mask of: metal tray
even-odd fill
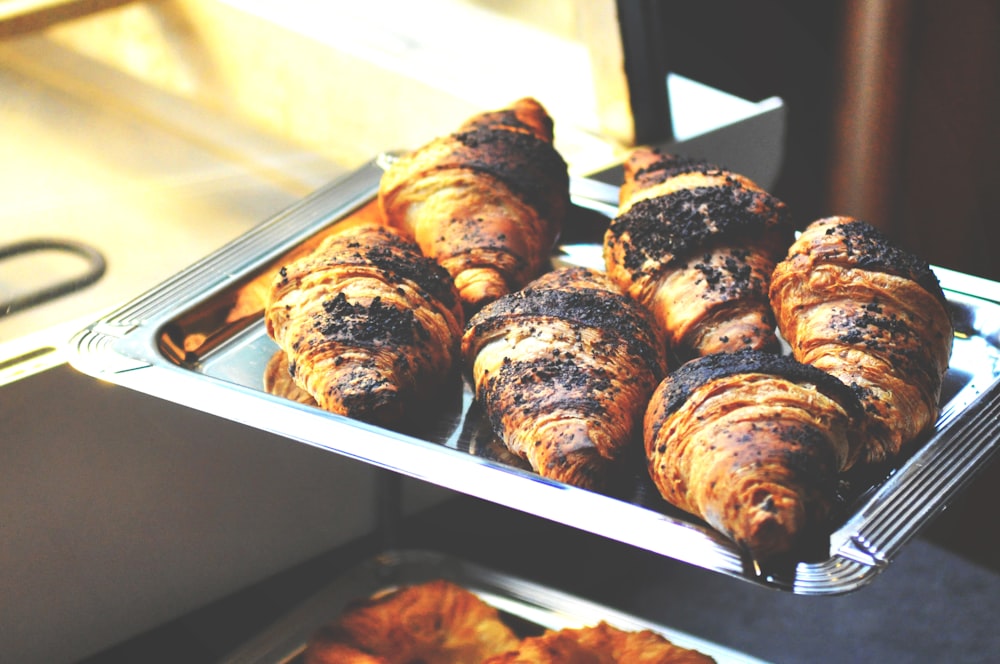
[[[307,640],[315,630],[340,615],[350,602],[401,586],[439,579],[449,580],[475,593],[484,601],[498,609],[503,620],[521,637],[540,634],[547,629],[577,628],[594,625],[603,620],[613,626],[630,631],[649,629],[665,637],[676,645],[697,650],[716,659],[719,664],[765,664],[761,660],[701,638],[661,625],[531,582],[436,552],[405,550],[385,552],[347,571],[292,611],[221,660],[220,664],[300,664]]]
[[[761,570],[712,528],[662,502],[641,470],[635,473],[635,486],[610,496],[547,480],[525,469],[493,439],[466,383],[441,396],[439,413],[418,427],[395,432],[324,412],[315,407],[266,392],[261,381],[265,366],[278,349],[265,333],[262,316],[264,290],[283,259],[314,244],[327,230],[368,216],[382,171],[378,159],[307,197],[156,288],[78,332],[66,353],[72,366],[86,374],[532,514],[733,577],[804,595],[839,594],[865,586],[885,568],[900,549],[974,477],[997,450],[1000,396],[1000,284],[948,270],[936,269],[950,303],[957,327],[951,368],[945,382],[942,413],[933,436],[906,460],[847,487],[840,516],[833,525],[828,551],[788,568]],[[553,262],[600,266],[600,233],[612,207],[595,199],[574,195],[573,217]]]

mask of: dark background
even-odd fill
[[[968,0],[961,2],[863,0],[800,2],[793,0],[734,1],[618,0],[638,142],[657,142],[670,136],[662,90],[663,75],[669,70],[752,101],[780,95],[788,109],[784,173],[772,192],[787,202],[801,225],[822,216],[845,214],[860,217],[887,231],[894,240],[937,265],[993,279],[1000,279],[1000,263],[995,257],[1000,221],[1000,130],[1000,4],[992,0]]]

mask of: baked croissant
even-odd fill
[[[530,283],[526,288],[488,304],[470,320],[462,339],[462,353],[475,387],[475,395],[495,431],[510,451],[527,461],[542,476],[586,488],[605,489],[614,475],[614,463],[620,459],[630,442],[637,440],[647,399],[666,369],[663,345],[641,308],[614,287],[602,273],[584,268],[561,268]]]
[[[774,319],[768,300],[768,285],[775,263],[782,258],[794,235],[786,205],[746,177],[700,161],[663,154],[651,148],[637,148],[624,163],[625,180],[620,192],[619,214],[611,221],[604,238],[605,269],[618,286],[651,311],[656,322],[665,332],[670,349],[682,360],[702,355],[746,349],[779,350]]]
[[[280,349],[271,355],[265,366],[262,378],[265,391],[269,394],[307,405],[316,406],[316,400],[307,392],[300,387],[294,380],[289,369],[289,362],[288,355]]]
[[[652,396],[644,421],[644,440],[650,476],[663,498],[673,505],[700,518],[730,538],[757,561],[768,561],[812,546],[836,500],[837,478],[858,443],[851,433],[861,408],[853,392],[836,378],[787,356],[751,350],[705,356],[689,361],[664,379]]]
[[[383,175],[377,196],[387,223],[415,239],[424,254],[437,260],[453,277],[468,313],[506,293],[520,288],[548,267],[549,255],[563,223],[569,203],[567,164],[553,146],[553,121],[536,99],[524,98],[503,110],[483,113],[467,121],[454,133],[434,140],[395,162]]]
[[[788,255],[775,269],[770,294],[781,334],[789,343],[794,357],[840,378],[857,392],[865,408],[865,446],[859,452],[859,463],[873,464],[893,459],[906,445],[927,433],[936,423],[943,378],[948,369],[954,336],[951,319],[940,283],[926,262],[893,245],[881,232],[864,222],[848,217],[831,217],[811,223],[789,250]]]
[[[380,596],[358,602],[348,607],[338,619],[320,628],[310,639],[303,654],[305,664],[410,664],[416,662],[424,664],[479,664],[491,656],[517,648],[519,639],[501,619],[496,609],[465,588],[446,580],[434,580],[425,583],[402,587]]]
[[[602,621],[595,626],[549,630],[538,636],[530,636],[523,639],[517,650],[487,659],[482,664],[565,664],[569,663],[592,664],[711,664],[715,659],[703,653],[676,645],[660,635],[650,630],[624,630]]]
[[[461,334],[464,321],[461,306],[451,278],[440,266],[420,254],[416,246],[391,229],[375,224],[362,224],[329,236],[311,253],[280,268],[273,283],[265,311],[266,330],[288,357],[288,372],[300,388],[312,396],[322,409],[385,426],[401,422],[422,407],[451,378],[457,378]]]

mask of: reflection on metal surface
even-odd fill
[[[0,42],[0,123],[4,128],[4,158],[0,163],[0,226],[4,245],[46,237],[92,247],[105,257],[108,267],[100,280],[81,292],[0,317],[0,344],[83,317],[92,318],[156,285],[346,170],[313,152],[277,140],[162,91],[46,40],[42,35]],[[17,283],[17,293],[30,292],[37,283]]]
[[[0,386],[7,384],[34,374],[51,366],[61,358],[55,347],[49,346],[41,346],[0,362]]]

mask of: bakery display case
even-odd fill
[[[315,534],[275,544],[249,520],[219,543],[218,533],[194,534],[189,546],[211,550],[207,568],[242,555],[241,546],[266,548],[267,557],[205,592],[158,612],[150,641],[137,638],[93,655],[94,664],[150,654],[158,638],[201,620],[212,631],[272,592],[282,599],[224,635],[206,636],[205,661],[299,662],[308,637],[358,599],[409,583],[444,577],[459,582],[493,605],[522,636],[598,622],[654,631],[724,662],[807,661],[825,620],[838,641],[831,658],[907,653],[911,646],[877,636],[908,619],[888,616],[905,596],[934,596],[913,620],[927,626],[932,611],[992,596],[998,577],[925,539],[929,527],[983,481],[1000,441],[1000,282],[965,270],[934,264],[955,328],[952,358],[942,388],[940,415],[928,439],[863,481],[844,486],[820,550],[789,564],[763,565],[708,524],[664,502],[641,468],[614,492],[592,491],[541,477],[502,448],[466,377],[438,396],[435,414],[417,424],[387,428],[336,415],[269,389],[263,374],[279,350],[264,328],[265,295],[279,267],[340,228],[378,216],[376,195],[382,175],[403,153],[475,112],[531,93],[551,100],[558,145],[570,163],[570,212],[550,264],[603,269],[601,238],[617,209],[626,145],[640,142],[725,163],[769,189],[790,193],[803,210],[849,200],[840,193],[823,202],[816,190],[800,188],[803,164],[820,148],[804,142],[799,98],[774,92],[741,97],[695,79],[710,70],[660,71],[656,31],[669,3],[598,3],[578,15],[556,2],[556,21],[577,16],[576,38],[605,34],[608,10],[621,19],[621,52],[582,48],[579,42],[548,36],[554,65],[574,72],[555,89],[547,72],[464,91],[442,71],[440,52],[391,41],[358,10],[336,7],[334,17],[357,28],[352,39],[310,33],[300,20],[310,13],[293,2],[280,18],[265,6],[186,1],[101,4],[106,13],[45,8],[43,29],[12,21],[8,77],[29,88],[31,76],[52,82],[62,65],[103,76],[83,97],[113,82],[98,98],[129,100],[115,110],[167,134],[160,156],[176,141],[204,150],[225,173],[199,192],[219,199],[174,213],[228,211],[203,242],[186,241],[154,271],[99,303],[76,301],[73,319],[56,326],[40,318],[40,337],[1,346],[0,373],[8,404],[51,383],[115,390],[132,413],[120,419],[137,446],[152,446],[178,472],[173,428],[183,428],[185,454],[225,466],[221,451],[245,462],[256,484],[248,489],[235,472],[218,474],[226,484],[197,492],[254,496],[251,509],[268,510],[268,494],[284,496],[261,524],[287,538],[299,514]],[[350,93],[354,111],[317,112],[337,95],[336,86],[309,86],[329,66],[351,71],[355,85],[376,70],[385,95]],[[288,60],[296,74],[270,109],[257,109],[264,85],[276,86],[288,72],[249,53],[263,34],[276,49],[309,38]],[[151,16],[160,22],[160,48],[185,50],[187,72],[161,62],[123,57]],[[970,656],[996,644],[979,617],[957,610],[947,620]],[[441,2],[465,20],[500,26],[490,40],[511,36],[525,24],[472,2]],[[197,236],[198,221],[171,228],[171,190],[182,191],[176,179],[152,190],[170,237]],[[132,232],[106,266],[147,264],[152,245]],[[396,18],[433,38],[442,27],[409,9]],[[954,647],[949,636],[922,637],[931,653]],[[190,559],[174,575],[212,574]],[[97,120],[112,147],[118,119]],[[620,106],[605,105],[623,94],[633,102],[623,123]],[[135,583],[138,604],[161,588]],[[20,310],[0,332],[33,322]],[[101,426],[101,436],[115,436],[113,407]],[[254,465],[253,455],[283,483],[261,486],[271,475]],[[62,98],[48,116],[80,108]],[[41,314],[60,318],[58,296]],[[719,118],[698,117],[703,108],[724,109]],[[98,40],[73,27],[88,20]],[[86,459],[89,439],[69,457]],[[72,86],[68,75],[55,85],[66,93]],[[360,112],[375,122],[349,125]],[[90,405],[71,410],[84,421]],[[111,35],[104,52],[95,43]],[[212,88],[225,79],[229,92]]]

